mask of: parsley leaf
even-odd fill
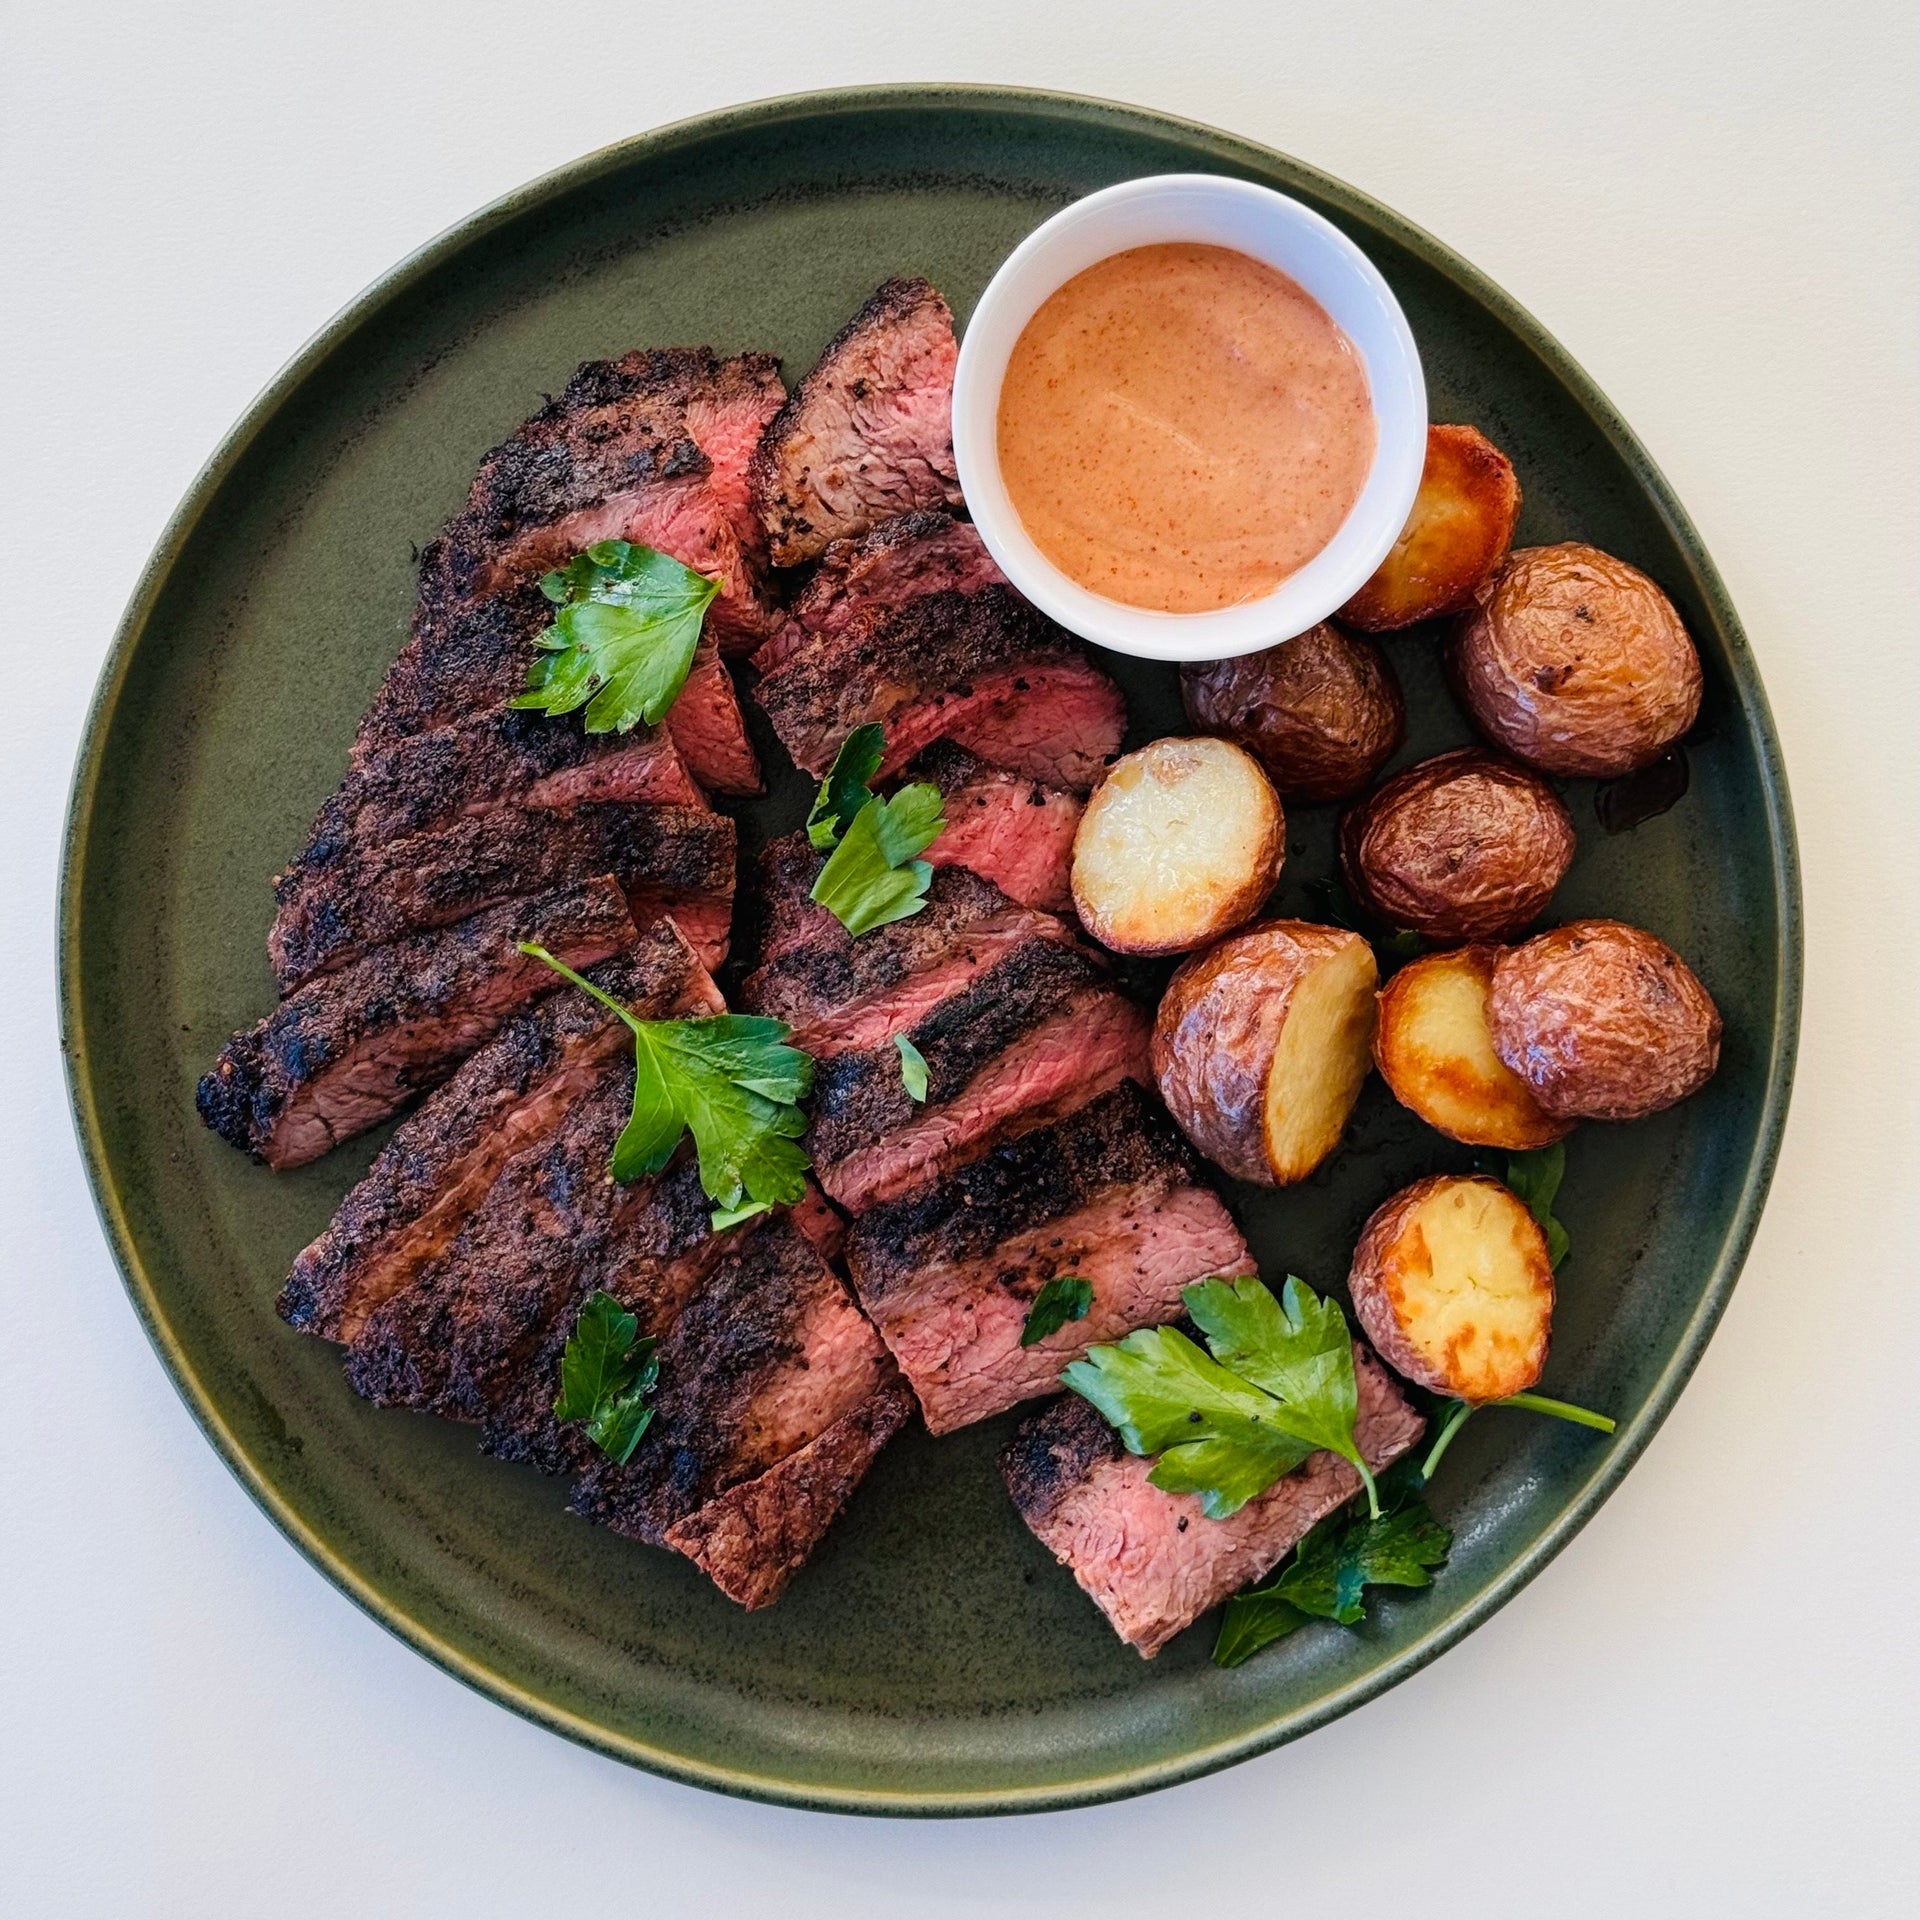
[[[638,1338],[638,1320],[605,1291],[597,1290],[585,1301],[562,1355],[561,1389],[552,1411],[563,1422],[584,1422],[589,1439],[618,1464],[627,1463],[651,1422],[654,1410],[649,1397],[658,1380],[659,1365],[654,1337]]]
[[[895,1045],[900,1057],[902,1083],[910,1098],[917,1103],[924,1103],[928,1095],[928,1068],[925,1059],[905,1034],[895,1035]]]
[[[1357,1391],[1351,1337],[1338,1303],[1318,1298],[1295,1277],[1288,1276],[1279,1299],[1255,1278],[1209,1279],[1185,1290],[1184,1300],[1217,1362],[1284,1402],[1285,1426],[1298,1438],[1344,1457],[1360,1474],[1373,1514],[1379,1514],[1378,1488],[1356,1441]]]
[[[1215,1664],[1230,1668],[1315,1616],[1352,1626],[1364,1618],[1367,1586],[1423,1587],[1431,1584],[1431,1570],[1445,1563],[1452,1537],[1420,1501],[1410,1500],[1383,1515],[1336,1514],[1321,1522],[1301,1541],[1293,1560],[1273,1582],[1230,1600],[1212,1653]]]
[[[805,825],[810,843],[816,850],[827,851],[839,842],[871,795],[870,784],[885,754],[885,730],[880,724],[870,723],[855,728],[842,744],[827,777],[822,782]]]
[[[1570,1236],[1551,1211],[1565,1172],[1565,1142],[1558,1142],[1546,1148],[1508,1155],[1505,1182],[1527,1207],[1541,1227],[1547,1242],[1551,1266],[1556,1272],[1570,1249]]]
[[[1085,1318],[1092,1304],[1094,1290],[1091,1280],[1075,1275],[1056,1275],[1045,1283],[1035,1297],[1027,1313],[1020,1341],[1022,1348],[1036,1345],[1065,1325]]]
[[[539,652],[529,672],[527,689],[508,704],[557,716],[585,707],[585,730],[591,734],[628,731],[642,720],[657,725],[677,698],[694,660],[706,611],[723,584],[650,547],[614,540],[596,544],[541,580],[542,593],[560,608],[552,624],[535,639]]]
[[[917,858],[946,827],[941,791],[929,783],[906,785],[889,800],[874,796],[864,801],[811,888],[811,899],[828,908],[854,937],[921,911],[933,871],[928,863]]]
[[[535,943],[520,943],[520,950],[541,960],[616,1014],[635,1036],[636,1075],[631,1115],[613,1150],[611,1172],[623,1184],[663,1170],[687,1130],[694,1136],[703,1188],[722,1213],[743,1219],[742,1201],[763,1205],[794,1202],[802,1198],[807,1157],[797,1142],[807,1124],[796,1103],[812,1089],[813,1061],[805,1052],[785,1044],[790,1028],[778,1020],[729,1014],[674,1021],[643,1021]]]
[[[763,1201],[748,1201],[736,1207],[715,1209],[710,1216],[710,1232],[717,1233],[725,1231],[770,1210],[770,1203]]]

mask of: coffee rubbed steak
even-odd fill
[[[518,950],[519,941],[537,941],[567,965],[583,970],[630,948],[637,934],[625,896],[609,875],[506,905],[435,931],[395,942],[296,991],[251,1030],[235,1034],[216,1066],[199,1084],[197,1102],[202,1119],[230,1143],[277,1170],[303,1165],[393,1114],[491,1038],[510,1015],[561,983],[551,968]]]
[[[857,1294],[919,1399],[930,1433],[946,1433],[1055,1388],[1061,1367],[1090,1346],[1180,1315],[1182,1288],[1203,1277],[1248,1274],[1256,1269],[1219,1196],[1203,1185],[1199,1164],[1164,1112],[1135,1085],[1127,1082],[1056,1124],[1021,1134],[927,1188],[859,1215],[848,1232],[847,1258]],[[1028,1309],[1046,1281],[1070,1273],[1093,1283],[1089,1314],[1030,1348],[1019,1345]]]
[[[755,697],[798,765],[824,775],[849,732],[862,723],[881,722],[888,731],[882,774],[894,773],[931,741],[950,738],[984,760],[1049,786],[1085,794],[1119,750],[1127,719],[1118,686],[1088,661],[1078,642],[1007,586],[990,586],[971,593],[944,591],[915,598],[899,608],[870,610],[844,629],[799,652],[759,683]]]
[[[382,944],[458,920],[500,902],[611,872],[627,893],[637,921],[675,911],[687,936],[717,963],[724,951],[733,888],[736,830],[733,821],[704,810],[604,802],[559,813],[508,805],[350,854],[327,868],[280,875],[275,882],[278,907],[267,946],[278,984],[284,994]]]
[[[776,565],[794,566],[817,557],[835,540],[856,535],[903,512],[961,505],[951,443],[951,398],[957,351],[950,309],[944,299],[924,278],[885,281],[832,341],[766,430],[751,464],[750,489]]]
[[[1098,1605],[1120,1637],[1148,1659],[1208,1610],[1266,1576],[1316,1523],[1359,1491],[1359,1476],[1348,1463],[1332,1453],[1319,1452],[1224,1521],[1207,1520],[1197,1495],[1162,1492],[1148,1481],[1153,1461],[1126,1453],[1118,1436],[1094,1408],[1070,1392],[1026,1419],[1002,1453],[1002,1468],[1011,1496],[1028,1526]],[[1358,1447],[1376,1474],[1411,1449],[1425,1425],[1377,1360],[1356,1345]]]
[[[753,657],[751,664],[764,675],[815,641],[839,632],[864,613],[898,607],[931,593],[945,591],[973,592],[985,586],[1008,584],[973,525],[942,511],[916,510],[882,522],[860,537],[834,541],[793,601],[785,622]]]
[[[608,1063],[632,1057],[632,1037],[612,1014],[578,991],[550,994],[511,1020],[402,1122],[363,1178],[348,1192],[326,1230],[299,1255],[278,1300],[279,1310],[290,1325],[342,1342],[354,1341],[374,1309],[398,1293],[448,1247],[509,1160],[551,1134],[574,1099],[597,1084]],[[645,1019],[681,1018],[724,1011],[724,1001],[687,940],[669,920],[643,930],[629,952],[590,970],[586,977]]]
[[[923,856],[932,866],[963,866],[987,879],[1020,904],[1066,914],[1072,907],[1070,878],[1072,847],[1084,806],[1080,798],[988,764],[952,742],[942,740],[927,748],[901,770],[902,783],[927,782],[940,789],[947,826]]]

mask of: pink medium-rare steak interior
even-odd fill
[[[1270,1573],[1312,1527],[1359,1491],[1360,1479],[1349,1464],[1332,1453],[1320,1452],[1225,1520],[1208,1520],[1197,1495],[1164,1493],[1150,1484],[1151,1460],[1128,1454],[1098,1411],[1069,1393],[1025,1421],[1001,1456],[1008,1487],[1027,1524],[1104,1612],[1118,1634],[1148,1659],[1205,1612]],[[1410,1449],[1425,1425],[1374,1358],[1357,1346],[1358,1446],[1376,1473]]]
[[[951,741],[941,739],[901,768],[902,783],[929,782],[941,789],[946,827],[924,856],[933,866],[963,866],[987,879],[1020,904],[1062,914],[1071,910],[1071,856],[1083,805],[1079,797],[986,762]]]

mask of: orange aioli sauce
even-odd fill
[[[1325,309],[1287,275],[1235,249],[1177,242],[1125,250],[1063,284],[1035,313],[1016,343],[1003,380],[997,423],[998,457],[1008,493],[1029,535],[1056,566],[1092,592],[1130,605],[1175,613],[1210,611],[1264,596],[1315,556],[1339,529],[1363,488],[1376,449],[1377,431],[1363,360]]]

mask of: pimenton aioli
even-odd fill
[[[1181,613],[1219,609],[1265,595],[1319,552],[1339,528],[1365,485],[1378,433],[1364,365],[1351,341],[1322,307],[1291,278],[1241,251],[1177,242],[1127,250],[1098,263],[1061,286],[1034,314],[1015,345],[1003,382],[997,423],[998,459],[1012,502],[1030,536],[1054,564],[1091,591],[1130,605]]]

